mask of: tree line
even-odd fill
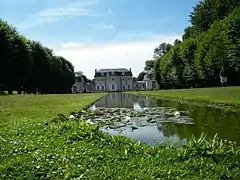
[[[44,46],[39,42],[30,40],[20,34],[16,29],[16,28],[10,25],[6,22],[0,19],[0,84],[10,95],[14,91],[30,93],[35,93],[37,92],[45,94],[54,93],[67,93],[71,92],[71,87],[75,80],[74,68],[72,64],[67,60],[63,57],[54,55],[53,50],[49,48]]]
[[[152,63],[154,68],[156,79],[162,89],[200,87],[211,87],[220,85],[219,72],[223,66],[228,78],[228,85],[240,85],[240,0],[204,0],[194,7],[193,11],[190,15],[190,19],[191,25],[185,29],[181,40],[175,40],[174,44],[163,43],[155,48],[152,62],[146,61],[146,68],[152,67]]]

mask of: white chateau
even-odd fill
[[[145,90],[155,90],[159,89],[159,86],[155,78],[154,70],[153,69],[149,69],[151,70],[144,71],[145,74],[143,78],[143,81],[137,81],[135,82],[135,86],[136,90],[142,91]]]
[[[155,79],[154,70],[150,69],[146,71],[144,71],[144,76],[142,81],[139,81],[133,80],[133,75],[131,69],[121,68],[117,68],[119,69],[98,69],[100,70],[95,69],[95,73],[94,80],[93,82],[89,83],[84,82],[84,80],[82,76],[73,84],[72,89],[72,93],[92,92],[111,91],[128,91],[135,90],[139,91],[150,90],[155,90],[159,89],[159,86]]]
[[[131,68],[129,70],[125,68],[121,68],[117,69],[103,69],[95,70],[94,83],[95,91],[129,91],[133,89],[133,77],[132,73]]]

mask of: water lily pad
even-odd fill
[[[133,126],[132,125],[131,129],[134,130],[139,129],[137,127]]]
[[[147,122],[149,123],[156,123],[158,121],[153,119],[149,121]]]

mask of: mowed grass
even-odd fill
[[[133,94],[142,95],[147,95],[153,97],[157,99],[167,98],[171,99],[184,100],[206,103],[216,104],[220,106],[224,105],[227,106],[234,106],[235,108],[239,108],[240,106],[240,87],[219,87],[217,88],[208,88],[184,89],[168,90],[148,91],[144,91],[132,92]]]
[[[234,143],[221,141],[216,138],[210,141],[203,137],[199,139],[192,139],[183,147],[177,148],[169,144],[169,146],[151,146],[134,142],[127,138],[119,136],[111,136],[100,131],[98,125],[89,125],[82,119],[73,120],[62,118],[56,119],[58,113],[63,113],[67,118],[71,111],[79,111],[101,97],[104,94],[79,94],[75,95],[41,95],[35,96],[31,95],[15,96],[0,96],[0,103],[0,179],[125,179],[226,179],[231,178],[236,179],[240,179],[240,154],[239,149],[234,146]]]
[[[92,93],[94,94],[77,94],[55,95],[22,95],[4,96],[0,96],[0,123],[5,123],[3,122],[9,123],[9,121],[13,121],[13,122],[28,118],[29,121],[33,119],[37,119],[46,120],[50,118],[56,117],[57,113],[68,114],[72,111],[80,110],[92,103],[104,95],[104,94]]]

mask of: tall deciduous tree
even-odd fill
[[[155,71],[155,75],[158,82],[162,88],[178,88],[201,87],[218,86],[220,85],[219,74],[221,68],[224,67],[228,77],[228,83],[231,85],[240,85],[240,25],[240,0],[206,0],[200,2],[194,9],[190,17],[191,17],[190,21],[192,24],[184,30],[183,41],[176,40],[173,47],[169,45],[167,49],[166,43],[163,43],[153,51],[156,58]]]
[[[15,28],[11,26],[6,22],[0,19],[0,84],[3,84],[5,89],[11,94],[13,90],[17,90],[19,93],[23,90],[28,93],[34,93],[38,92],[43,93],[66,93],[70,92],[71,87],[75,80],[74,72],[74,68],[72,64],[68,61],[62,57],[56,56],[54,55],[52,50],[42,45],[38,42],[32,41],[19,34]]]
[[[155,60],[147,60],[146,62],[145,60],[145,65],[144,70],[149,70],[154,68]]]
[[[163,43],[159,45],[159,46],[154,49],[154,53],[153,58],[156,59],[160,58],[162,56],[166,53],[169,52],[172,47],[172,45],[168,43]]]

